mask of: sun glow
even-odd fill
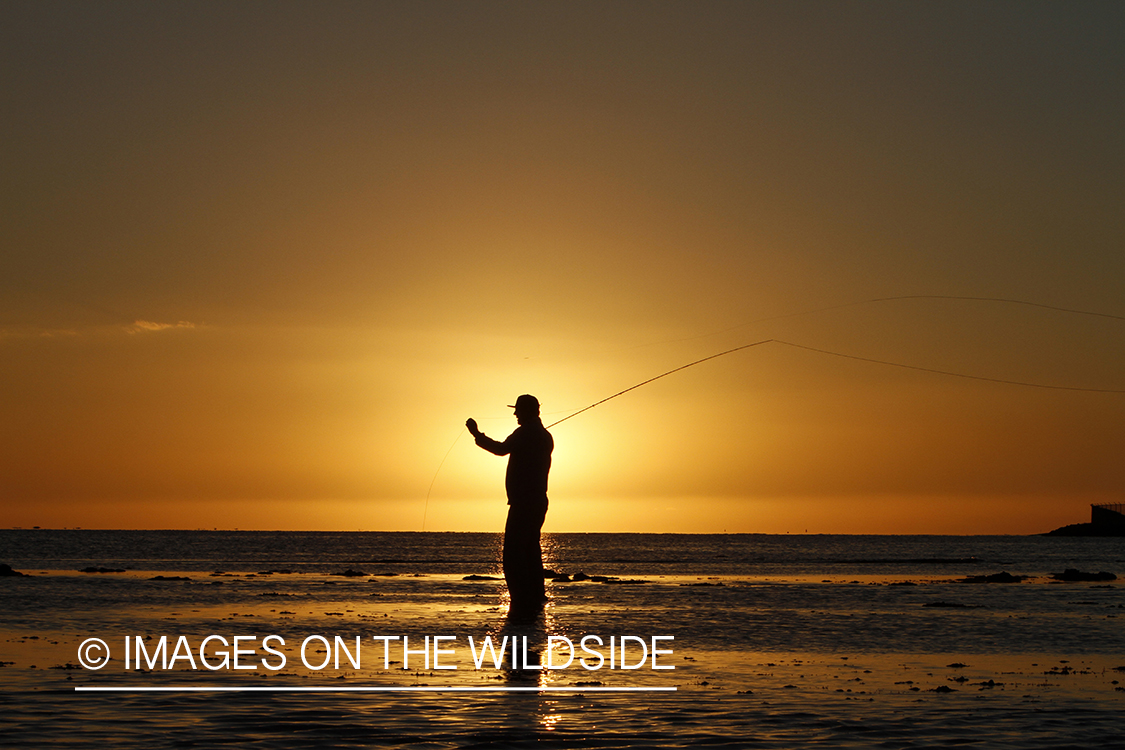
[[[506,405],[523,392],[540,397],[548,424],[621,390],[705,357],[772,338],[807,348],[758,345],[658,380],[557,425],[549,523],[565,529],[813,529],[810,513],[830,529],[1042,530],[1084,518],[1088,504],[1120,495],[1125,402],[1119,395],[1017,388],[1016,381],[1123,391],[1122,226],[1116,204],[1119,148],[1117,46],[1088,43],[1089,29],[1116,29],[1100,4],[1057,4],[1034,14],[1002,7],[989,22],[911,5],[871,26],[863,10],[819,13],[781,3],[739,3],[647,13],[614,3],[615,26],[583,4],[541,11],[472,3],[455,13],[343,3],[317,23],[270,6],[267,35],[236,35],[223,5],[198,10],[186,27],[161,3],[134,15],[109,4],[83,5],[86,24],[34,3],[5,18],[15,114],[6,121],[8,192],[20,196],[6,222],[0,290],[0,490],[12,525],[338,528],[483,528],[503,515],[503,461],[475,449],[462,433],[466,417],[501,439],[516,426]],[[181,30],[183,44],[152,45],[168,27]],[[947,45],[959,37],[973,40],[968,58]],[[934,371],[968,373],[993,382],[949,378]],[[1026,34],[1053,40],[1029,52]],[[105,29],[121,30],[105,57]]]

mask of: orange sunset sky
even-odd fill
[[[656,381],[558,425],[546,531],[898,533],[1034,533],[1088,519],[1089,503],[1125,501],[1125,4],[1018,2],[43,2],[5,3],[0,13],[3,168],[0,172],[0,527],[498,530],[504,525],[503,461],[476,448],[462,426],[468,416],[499,439],[516,426],[507,404],[524,391],[540,397],[547,423],[669,369],[753,341],[773,338],[837,353],[986,378],[1105,391],[1035,388],[898,368],[772,343],[737,352]],[[999,298],[1103,314],[1098,316],[996,301],[950,297]]]

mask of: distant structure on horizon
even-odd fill
[[[1110,504],[1091,504],[1091,522],[1074,524],[1059,528],[1045,534],[1055,536],[1097,536],[1110,537],[1125,536],[1125,503],[1114,503]]]

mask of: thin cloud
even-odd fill
[[[166,323],[137,319],[130,325],[100,326],[72,328],[52,328],[29,324],[0,325],[0,342],[38,338],[72,338],[89,336],[112,335],[121,331],[131,335],[142,333],[156,332],[173,329],[196,329],[198,324],[187,321],[181,321],[173,323]]]
[[[76,329],[64,329],[44,328],[22,325],[14,325],[12,326],[0,326],[0,340],[13,339],[46,338],[73,337],[80,335]]]
[[[126,327],[126,331],[132,334],[147,332],[152,332],[178,328],[196,328],[195,324],[187,321],[182,321],[175,323],[162,323],[144,320],[137,320],[130,326]]]

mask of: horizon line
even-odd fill
[[[62,531],[135,532],[185,532],[290,533],[338,534],[343,533],[425,534],[481,534],[502,535],[504,531],[426,530],[334,529],[253,529],[231,528],[109,528],[13,526],[0,528],[0,531]],[[611,535],[681,535],[704,536],[878,536],[1039,536],[1044,532],[953,533],[949,532],[822,532],[718,531],[696,532],[674,531],[543,531],[542,534]]]

